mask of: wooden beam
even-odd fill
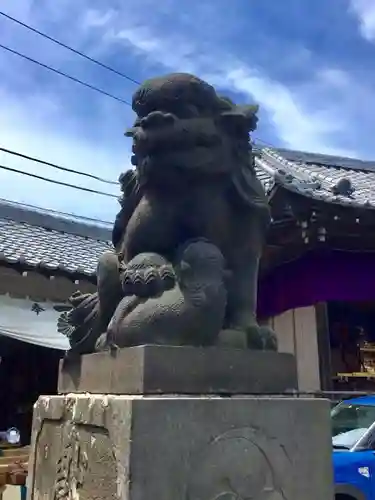
[[[36,301],[66,302],[69,297],[78,289],[84,293],[89,292],[94,292],[96,289],[95,285],[85,280],[75,283],[65,277],[57,276],[53,279],[37,272],[33,271],[24,271],[23,274],[9,267],[0,266],[0,294],[8,294],[13,297],[18,298],[29,298]]]
[[[321,390],[326,391],[333,391],[332,374],[330,339],[327,305],[326,303],[319,303],[315,305],[316,322],[319,359],[319,366],[321,386]]]
[[[287,245],[283,245],[271,252],[268,252],[266,248],[263,256],[261,260],[260,269],[261,276],[270,272],[275,268],[283,264],[299,258],[308,252],[316,248],[316,246],[306,244],[302,241],[297,242],[292,242]]]

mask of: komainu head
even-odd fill
[[[139,184],[144,186],[168,182],[172,183],[202,181],[206,176],[232,174],[235,169],[250,163],[250,148],[249,133],[256,128],[258,106],[238,106],[226,98],[220,97],[212,86],[193,75],[182,73],[176,73],[145,81],[134,94],[132,104],[137,117],[132,127],[125,134],[133,139],[133,150],[132,163],[135,167]]]

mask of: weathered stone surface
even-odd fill
[[[63,363],[60,368],[59,385],[59,393],[79,392],[123,394],[275,394],[298,388],[295,358],[291,355],[284,353],[213,347],[206,348],[158,346],[141,346],[118,350],[112,355],[106,352],[85,355],[75,360]]]
[[[228,98],[220,96],[210,84],[191,74],[175,73],[150,79],[139,86],[132,97],[132,107],[137,117],[125,135],[133,140],[131,164],[135,167],[120,176],[121,208],[115,219],[112,235],[114,251],[106,251],[97,261],[97,292],[90,295],[78,291],[69,299],[73,309],[63,313],[58,322],[58,330],[69,337],[72,353],[86,354],[112,346],[125,347],[146,344],[216,346],[223,329],[231,335],[242,332],[247,348],[277,350],[276,334],[268,326],[258,326],[256,315],[258,268],[271,218],[267,197],[255,170],[250,135],[256,128],[258,105],[237,105]]]
[[[163,397],[88,395],[40,397],[35,407],[28,487],[29,500],[53,500],[65,498],[143,500],[207,500],[216,499],[229,500],[251,498],[255,500],[333,500],[329,402],[324,400],[250,397]]]

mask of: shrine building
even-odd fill
[[[293,151],[263,148],[255,152],[255,167],[269,198],[273,220],[263,258],[258,295],[258,317],[273,326],[278,336],[280,351],[295,353],[297,360],[300,391],[337,390],[375,390],[375,163],[366,161]]]

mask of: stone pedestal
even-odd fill
[[[219,396],[211,394],[194,395],[182,394],[84,394],[85,381],[82,371],[78,384],[81,393],[41,397],[36,404],[34,412],[32,450],[29,466],[28,493],[30,500],[64,499],[181,500],[333,500],[329,412],[329,401],[276,396],[232,395]],[[202,381],[198,376],[196,383],[215,389],[216,380]],[[162,391],[161,378],[157,384],[150,383],[151,392]],[[129,367],[123,365],[122,372],[125,381]],[[188,386],[191,391],[192,379],[187,373]],[[113,379],[107,379],[108,387],[114,387]],[[108,355],[106,363],[117,362]],[[294,381],[283,379],[287,387]],[[60,382],[60,390],[69,379]],[[234,363],[231,371],[237,371]]]
[[[228,348],[204,348],[161,346],[139,346],[115,351],[111,356],[107,351],[83,356],[75,361],[61,361],[58,392],[64,394],[73,392],[78,393],[146,394],[276,394],[296,389],[298,385],[295,359],[291,354],[266,351],[256,351]]]

